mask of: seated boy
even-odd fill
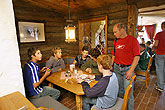
[[[90,58],[89,54],[88,56],[89,48],[88,46],[84,46],[82,49],[81,53],[83,53],[81,55],[77,55],[74,61],[73,60],[73,64],[74,64],[80,68],[81,68],[82,64],[84,64],[87,60],[91,59]]]
[[[115,105],[117,98],[119,86],[118,85],[118,80],[115,74],[110,71],[111,63],[112,62],[110,56],[108,55],[101,55],[97,58],[97,62],[98,66],[100,72],[103,73],[103,77],[91,88],[90,88],[89,84],[81,79],[77,79],[77,82],[82,84],[83,90],[85,94],[85,96],[83,96],[83,110],[90,110],[91,106],[92,105],[96,104],[96,107],[100,109],[105,108],[109,108]]]
[[[29,48],[28,50],[28,54],[29,60],[24,66],[24,70],[23,75],[25,88],[26,94],[28,98],[37,98],[45,96],[50,96],[54,99],[57,100],[60,95],[60,91],[56,89],[46,86],[42,87],[40,85],[44,80],[50,73],[50,72],[49,68],[45,67],[42,68],[41,71],[40,70],[37,64],[36,63],[42,59],[42,55],[39,49],[35,48]],[[45,73],[40,79],[40,72],[46,72]]]
[[[52,73],[55,72],[62,71],[60,70],[65,69],[65,65],[63,59],[60,57],[62,57],[62,53],[60,52],[62,52],[61,48],[57,47],[54,47],[52,50],[52,55],[46,63],[46,68],[47,66],[50,70],[51,68]]]
[[[143,71],[147,70],[148,65],[150,57],[149,53],[147,51],[145,44],[140,44],[140,58],[138,63],[135,69],[135,70],[139,71]]]
[[[97,57],[102,54],[100,52],[97,48],[92,48],[89,53],[91,58],[82,65],[81,68],[82,70],[87,72],[90,73],[97,74],[101,74],[98,69],[97,61]]]

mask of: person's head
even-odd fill
[[[99,71],[102,72],[102,69],[106,70],[110,70],[110,68],[112,65],[111,61],[112,63],[110,56],[108,55],[103,55],[105,54],[98,56],[97,59],[97,63]]]
[[[97,49],[101,50],[101,45],[98,44],[96,47]]]
[[[84,46],[82,49],[82,57],[85,58],[86,58],[89,52],[89,47],[88,46]]]
[[[102,47],[104,47],[104,41],[101,42]]]
[[[148,46],[149,46],[153,43],[151,41],[147,41],[146,44]]]
[[[91,57],[91,59],[95,58],[96,60],[98,56],[102,54],[101,53],[97,48],[92,48],[89,53]]]
[[[114,36],[117,38],[121,38],[125,37],[126,32],[126,28],[124,24],[122,23],[118,23],[114,25],[113,30]]]
[[[27,53],[28,55],[29,60],[34,60],[39,61],[43,58],[42,57],[41,51],[37,48],[35,48],[31,47],[33,48],[29,48]]]
[[[146,47],[145,44],[140,44],[140,50],[141,52],[145,50]]]
[[[162,22],[161,26],[162,30],[165,30],[165,21],[163,22]]]
[[[58,59],[62,57],[62,51],[60,47],[54,47],[52,50],[52,54],[54,57]]]

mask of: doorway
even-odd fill
[[[103,16],[105,17],[94,18],[85,20],[80,20],[78,21],[79,33],[79,53],[81,53],[81,50],[83,46],[89,46],[91,48],[96,48],[96,47],[101,50],[102,54],[107,54],[107,16]]]

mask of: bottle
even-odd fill
[[[74,73],[77,74],[77,69],[75,67]]]

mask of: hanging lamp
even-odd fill
[[[68,11],[69,19],[65,21],[69,24],[66,26],[65,26],[64,30],[65,28],[65,42],[69,42],[68,43],[72,42],[76,42],[75,29],[77,28],[72,24],[70,24],[74,21],[70,20],[70,0],[68,0]]]

